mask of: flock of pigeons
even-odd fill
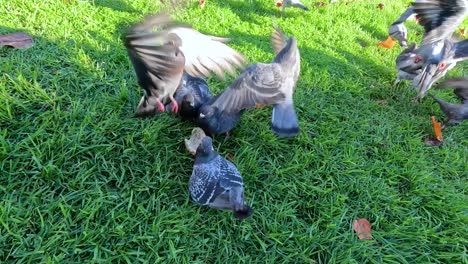
[[[299,133],[299,126],[293,102],[293,94],[300,72],[300,55],[296,39],[285,34],[278,26],[274,25],[272,44],[276,56],[271,63],[255,63],[246,67],[238,77],[223,91],[213,96],[204,78],[214,73],[222,79],[226,73],[234,76],[236,68],[242,68],[246,61],[244,56],[225,44],[228,39],[202,34],[189,25],[174,22],[167,13],[160,13],[146,18],[141,22],[133,26],[124,36],[126,47],[140,86],[145,92],[137,107],[136,116],[149,117],[161,112],[170,111],[177,113],[183,118],[192,120],[210,136],[205,136],[196,148],[194,165],[189,184],[189,189],[192,199],[198,204],[225,210],[231,210],[236,217],[244,219],[252,215],[253,209],[245,203],[242,177],[235,165],[214,151],[211,136],[218,134],[226,134],[234,128],[245,110],[263,105],[273,105],[271,129],[280,137],[293,137]],[[413,43],[399,55],[396,61],[398,72],[396,84],[401,80],[411,80],[418,91],[417,99],[422,99],[431,86],[459,61],[468,59],[468,40],[456,41],[452,39],[453,33],[466,16],[468,11],[468,0],[417,0],[389,29],[389,34],[399,40],[401,46],[406,46],[407,31],[403,23],[415,12],[426,33],[419,48]],[[460,78],[444,82],[446,86],[458,87],[454,93],[462,99],[462,104],[449,104],[434,97],[448,117],[448,125],[468,118],[468,78]],[[284,4],[292,5],[299,1],[287,0]]]
[[[408,80],[412,81],[412,86],[418,89],[418,93],[415,99],[420,100],[426,95],[428,91],[436,81],[445,76],[447,72],[456,66],[457,62],[468,59],[468,40],[458,40],[454,35],[454,33],[467,16],[468,10],[468,0],[417,0],[389,27],[388,34],[398,40],[401,46],[406,48],[396,59],[396,66],[398,73],[394,85],[395,86],[402,80]],[[456,124],[468,118],[468,78],[461,77],[445,81],[438,85],[441,87],[458,87],[453,91],[461,100],[461,104],[450,104],[434,96],[429,94],[440,105],[441,109],[448,118],[444,125]],[[404,22],[414,15],[416,15],[416,20],[424,27],[425,32],[419,48],[416,43],[407,44],[407,31]]]

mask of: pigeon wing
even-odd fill
[[[430,43],[445,39],[451,36],[456,29],[463,21],[467,13],[468,7],[468,0],[418,0],[413,3],[415,13],[416,13],[421,25],[425,28],[425,33],[421,45]]]
[[[281,67],[277,63],[269,64],[262,64],[258,63],[250,66],[227,88],[220,94],[216,97],[212,105],[222,111],[233,112],[237,112],[247,108],[254,108],[258,104],[265,104],[267,105],[281,103],[285,98],[285,94],[281,90],[283,83],[283,73]]]

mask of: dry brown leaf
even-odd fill
[[[386,100],[377,100],[377,103],[381,105],[387,105],[388,103],[388,101]]]
[[[382,10],[383,9],[385,8],[385,5],[382,3],[380,3],[377,7]]]
[[[195,127],[192,131],[192,133],[190,139],[184,139],[185,146],[187,150],[188,150],[190,154],[195,155],[196,153],[196,151],[202,140],[206,135],[202,129],[201,128]]]
[[[255,108],[263,108],[267,105],[264,104],[256,104]]]
[[[324,2],[322,1],[318,2],[313,5],[316,7],[324,6],[324,7],[328,5]]]
[[[226,160],[227,159],[231,161],[233,160],[234,156],[232,153],[228,153],[226,156]]]
[[[203,9],[205,5],[205,0],[199,0],[199,4],[200,8],[202,8]]]
[[[371,230],[371,226],[370,222],[366,219],[364,218],[360,218],[362,219],[356,219],[353,224],[353,228],[356,233],[358,234],[358,238],[361,239],[365,239],[370,240],[372,239]]]
[[[432,125],[435,133],[436,139],[441,142],[443,141],[443,139],[441,127],[441,123],[436,121],[435,116],[431,116]]]
[[[0,46],[8,46],[14,48],[27,48],[32,47],[34,43],[31,36],[23,32],[14,32],[16,33],[12,33],[4,35],[0,35]]]
[[[423,140],[424,143],[429,146],[434,147],[440,146],[442,142],[437,139],[429,138],[430,137],[425,137]]]
[[[389,35],[388,38],[384,41],[378,43],[378,46],[390,49],[394,47],[394,45],[398,42],[393,40],[392,39]]]
[[[466,36],[466,32],[464,28],[463,28],[459,30],[461,35],[461,36],[465,37]]]

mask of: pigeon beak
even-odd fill
[[[413,87],[414,86],[418,88],[418,93],[417,98],[422,99],[430,88],[435,80],[434,80],[433,76],[434,77],[438,69],[438,65],[436,64],[430,64],[425,67],[423,71],[418,77],[414,79],[413,83]]]

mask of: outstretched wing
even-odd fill
[[[152,93],[151,89],[161,89],[161,83],[170,80],[181,73],[185,64],[185,60],[183,55],[173,43],[180,42],[176,35],[168,35],[165,29],[176,25],[170,22],[169,16],[162,14],[158,14],[160,15],[147,17],[144,21],[133,26],[130,30],[124,37],[125,44],[128,54],[133,65],[140,85],[146,90],[148,95]],[[156,32],[151,31],[155,28],[162,31]]]
[[[281,68],[277,63],[269,64],[262,64],[258,63],[249,66],[236,80],[220,94],[215,99],[212,105],[222,111],[233,112],[237,112],[247,108],[252,108],[256,106],[256,104],[263,104],[267,105],[280,103],[285,99],[285,95],[281,90],[284,78],[282,77],[283,73]]]
[[[456,29],[463,21],[466,16],[468,8],[468,0],[418,0],[413,3],[414,11],[419,19],[420,23],[425,29],[425,33],[421,45],[426,44],[445,39],[451,36]]]

